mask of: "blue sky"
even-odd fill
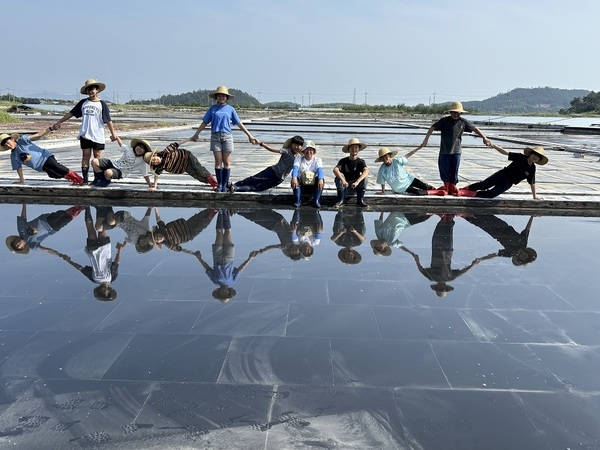
[[[6,58],[0,81],[0,94],[28,96],[44,92],[75,96],[85,80],[93,77],[108,84],[102,98],[123,103],[131,99],[143,99],[224,85],[245,91],[264,101],[294,101],[305,104],[337,101],[376,104],[409,104],[484,99],[515,88],[548,86],[558,88],[600,90],[600,60],[598,56],[600,4],[599,0],[477,0],[368,0],[232,0],[223,2],[195,0],[105,0],[93,3],[70,0],[10,0],[2,7],[5,28],[0,45]]]

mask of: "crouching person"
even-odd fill
[[[321,208],[320,201],[324,186],[324,173],[321,159],[315,156],[317,150],[314,141],[306,141],[302,151],[303,155],[295,158],[292,174],[291,186],[294,194],[294,207],[299,207],[302,203],[302,195],[314,195],[313,200],[313,206],[316,208]]]
[[[352,196],[356,191],[357,199],[357,205],[363,207],[368,207],[364,200],[366,185],[366,181],[369,174],[369,170],[364,159],[358,157],[358,153],[366,148],[367,144],[361,142],[356,137],[349,140],[348,144],[343,146],[342,152],[350,155],[341,159],[333,170],[335,177],[335,181],[337,193],[337,201],[334,206],[337,208],[343,206],[347,197]]]
[[[134,171],[138,171],[144,178],[150,190],[155,188],[150,179],[148,168],[143,158],[144,154],[151,150],[149,143],[145,140],[135,139],[131,140],[130,146],[123,145],[121,140],[117,137],[122,153],[119,159],[113,160],[106,158],[95,158],[91,161],[94,172],[94,179],[92,184],[98,187],[107,187],[113,179],[121,179],[127,176]]]
[[[11,161],[12,169],[17,171],[20,180],[14,184],[25,184],[22,166],[25,165],[39,172],[46,172],[50,178],[59,179],[63,178],[70,181],[75,185],[79,185],[83,183],[83,178],[77,174],[72,170],[57,162],[53,154],[49,151],[34,144],[32,141],[39,139],[51,131],[49,127],[35,134],[19,136],[18,134],[9,135],[5,133],[0,135],[0,147],[4,150],[11,150]]]

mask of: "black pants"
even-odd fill
[[[54,156],[50,156],[43,166],[42,169],[52,178],[56,179],[60,179],[64,178],[69,171],[69,169],[61,164],[57,162]]]

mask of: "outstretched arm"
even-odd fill
[[[253,145],[257,145],[259,141],[252,135],[242,122],[240,122],[239,121],[238,126],[247,136],[249,140]]]
[[[422,148],[423,148],[423,146],[422,144],[413,150],[409,152],[404,155],[407,159],[408,158],[415,154],[416,152]]]
[[[73,114],[70,112],[68,112],[51,127],[50,127],[53,131],[56,130],[60,129],[60,124],[68,120],[73,117]]]
[[[428,141],[431,135],[435,129],[433,124],[428,130],[426,134],[422,143],[419,148],[420,148],[424,147],[428,145]]]
[[[45,128],[42,130],[41,130],[34,134],[28,136],[31,141],[37,140],[43,137],[47,134],[54,130],[50,126],[49,128]]]
[[[197,130],[194,134],[189,140],[193,141],[197,141],[199,135],[205,128],[209,124],[203,121],[200,125]]]
[[[278,153],[279,153],[280,150],[276,148],[271,146],[268,144],[264,142],[261,141],[257,143],[259,146],[271,152]]]
[[[483,141],[486,146],[491,146],[491,142],[486,136],[479,128],[475,127],[473,131],[476,134],[481,137]]]
[[[490,147],[494,148],[496,150],[500,153],[506,156],[510,153],[503,148],[497,145],[490,142]]]

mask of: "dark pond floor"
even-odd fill
[[[333,449],[535,449],[600,448],[600,304],[597,291],[600,218],[583,217],[463,214],[429,214],[425,211],[375,212],[349,206],[339,211],[245,209],[126,208],[1,204],[0,225],[6,240],[0,264],[0,447],[36,449],[90,448]],[[19,234],[30,242],[26,250],[17,250]]]

